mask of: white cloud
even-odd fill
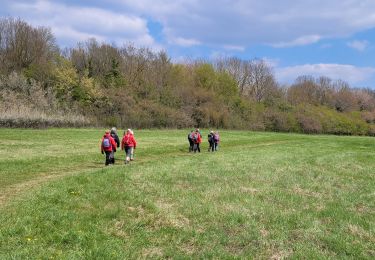
[[[99,35],[94,34],[90,33],[79,32],[79,31],[72,29],[74,28],[63,26],[59,27],[55,27],[53,30],[54,35],[58,38],[63,39],[71,39],[75,41],[76,42],[82,42],[88,39],[93,38],[94,38],[100,42],[105,41],[105,38]]]
[[[362,83],[372,78],[375,74],[375,67],[356,67],[352,65],[332,64],[306,64],[302,65],[293,66],[285,67],[280,67],[275,69],[276,79],[282,83],[291,83],[299,76],[305,75],[309,75],[317,77],[322,76],[326,76],[333,79],[341,79],[346,81],[352,85],[357,85]]]
[[[309,35],[307,36],[303,36],[289,42],[282,42],[274,44],[271,44],[271,46],[278,48],[290,47],[307,45],[310,44],[318,42],[321,38],[321,36],[317,35]]]
[[[147,19],[154,21],[160,25],[162,31],[160,41],[172,45],[185,47],[201,45],[231,51],[242,51],[250,46],[258,44],[266,44],[280,48],[306,45],[316,43],[324,39],[350,36],[355,33],[375,27],[375,1],[365,0],[283,0],[238,0],[234,1],[224,0],[176,0],[172,1],[162,0],[111,0],[103,1],[95,0],[89,1],[55,0],[20,0],[16,1],[6,0],[0,0],[5,10],[11,15],[19,17],[36,25],[50,26],[54,32],[66,31],[63,42],[73,42],[87,35],[96,35],[110,42],[125,41],[152,47],[156,44],[148,28]],[[358,49],[365,48],[356,43],[351,43]],[[84,7],[83,5],[95,5],[98,7]],[[67,34],[70,29],[72,37]]]
[[[315,43],[322,39],[341,37],[346,37],[360,31],[375,27],[375,1],[363,0],[303,0],[299,1],[291,0],[280,1],[276,0],[239,0],[235,1],[221,0],[208,0],[204,1],[192,0],[177,0],[173,1],[157,0],[123,0],[118,2],[123,4],[127,10],[131,10],[140,14],[152,17],[163,25],[166,37],[170,39],[177,38],[194,39],[203,44],[217,47],[230,46],[248,46],[254,44],[268,44],[279,47],[288,47]]]
[[[365,40],[360,41],[358,40],[353,40],[355,41],[348,42],[347,45],[348,46],[351,48],[355,49],[362,52],[363,51],[369,46],[369,42]]]
[[[241,52],[245,50],[245,47],[244,46],[232,45],[223,45],[223,48],[227,50],[233,51],[237,51]]]
[[[200,45],[200,42],[197,40],[193,39],[189,39],[181,37],[176,37],[178,38],[174,38],[170,39],[169,43],[175,44],[180,46],[187,47],[198,45]]]
[[[147,28],[147,20],[135,15],[117,13],[103,9],[88,7],[69,6],[44,0],[38,0],[38,1],[26,3],[15,3],[11,5],[12,11],[22,17],[22,18],[36,26],[49,26],[60,42],[70,45],[79,41],[83,41],[94,36],[99,41],[113,42],[120,45],[126,42],[131,42],[138,45],[147,46],[153,46],[155,43]]]
[[[280,61],[280,59],[276,59],[265,57],[262,58],[262,59],[269,67],[273,68],[277,67]]]

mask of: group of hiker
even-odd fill
[[[121,150],[125,150],[125,164],[128,164],[129,162],[134,160],[134,149],[136,149],[137,143],[134,137],[134,133],[131,129],[127,129],[124,133],[122,138],[121,143],[117,134],[117,130],[114,126],[111,130],[107,130],[102,138],[101,143],[101,153],[106,155],[105,164],[107,166],[115,163],[115,154],[117,150],[121,145]]]
[[[134,160],[134,149],[136,149],[137,143],[134,137],[134,133],[131,129],[127,129],[124,133],[121,142],[117,134],[117,130],[114,126],[111,130],[107,130],[101,140],[101,153],[105,155],[105,165],[107,166],[115,163],[115,154],[118,148],[125,151],[125,164],[127,164]],[[189,148],[189,152],[200,152],[200,145],[202,141],[202,134],[198,128],[193,130],[188,134]],[[208,140],[209,146],[208,151],[211,152],[217,151],[220,140],[219,132],[210,131],[208,135]]]
[[[202,135],[199,129],[198,128],[194,130],[193,130],[188,134],[189,148],[189,152],[200,152],[200,145],[202,141]],[[209,152],[213,152],[218,150],[218,146],[220,141],[220,137],[218,131],[215,132],[211,131],[208,135],[208,140],[209,146],[208,150]]]

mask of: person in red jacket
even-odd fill
[[[133,130],[129,129],[125,132],[124,131],[124,135],[122,139],[121,146],[121,150],[125,150],[126,157],[125,162],[125,164],[129,163],[129,161],[133,161],[134,159],[134,149],[136,149],[137,144],[132,131]]]
[[[115,140],[111,137],[110,132],[111,131],[106,131],[105,134],[102,139],[101,144],[101,153],[104,154],[105,152],[106,158],[105,165],[108,166],[112,161],[111,154],[114,154],[111,152],[116,152],[116,144]]]
[[[200,144],[202,141],[202,137],[200,132],[199,129],[195,129],[197,130],[193,133],[193,137],[194,147],[193,149],[196,154],[197,151],[200,152]]]

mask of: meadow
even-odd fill
[[[118,159],[115,166],[104,167],[104,159],[99,150],[99,140],[105,130],[99,129],[50,129],[46,130],[0,129],[0,194],[0,259],[122,259],[145,258],[248,258],[268,259],[299,258],[312,259],[323,258],[374,259],[375,252],[375,139],[371,137],[309,135],[221,130],[221,142],[218,153],[207,153],[207,130],[203,130],[202,153],[188,154],[187,130],[135,130],[138,143],[135,163],[123,165],[124,153],[119,151],[115,154]]]

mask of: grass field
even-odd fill
[[[220,149],[217,153],[207,153],[207,131],[203,131],[204,140],[201,154],[188,154],[187,149],[187,131],[175,130],[162,131],[140,130],[135,132],[138,143],[135,163],[123,166],[124,153],[117,152],[118,165],[104,168],[104,159],[98,147],[103,130],[87,129],[14,130],[0,129],[0,198],[0,259],[121,259],[144,258],[303,258],[307,259],[332,258],[375,259],[375,138],[364,137],[315,136],[234,131],[222,131]]]

